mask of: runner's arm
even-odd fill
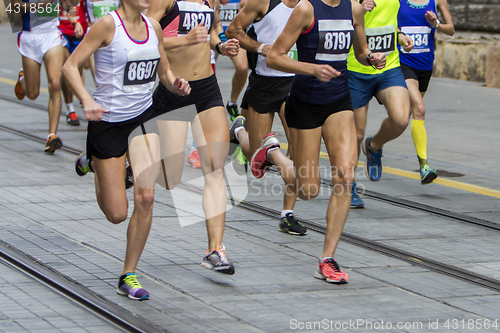
[[[246,32],[246,28],[256,19],[261,18],[267,9],[269,2],[268,0],[248,0],[241,10],[232,21],[226,31],[227,38],[236,38],[239,40],[241,47],[248,51],[257,53],[261,44],[261,43],[249,37]],[[272,45],[267,45],[261,49],[261,55],[266,56],[271,46]]]
[[[360,63],[367,66],[373,66],[377,69],[384,69],[386,62],[386,58],[384,53],[372,53],[368,47],[366,41],[366,37],[364,23],[364,12],[363,6],[356,1],[352,0],[352,7],[354,32],[355,34],[353,45],[353,49],[357,60]]]
[[[283,31],[273,44],[267,57],[267,66],[271,68],[285,72],[294,73],[304,75],[311,75],[317,77],[320,81],[327,82],[333,78],[338,77],[340,73],[329,65],[321,65],[312,63],[302,62],[290,58],[287,54],[302,32],[306,31],[314,22],[314,9],[309,1],[301,1],[294,9]]]
[[[163,36],[161,28],[158,22],[153,19],[151,20],[158,38],[159,43],[158,48],[159,48],[160,58],[157,70],[158,76],[160,80],[166,88],[175,93],[179,95],[187,95],[190,93],[191,89],[188,82],[184,79],[175,76],[171,70],[170,67],[163,43]]]
[[[161,36],[165,50],[168,50],[184,46],[191,45],[207,41],[207,36],[208,32],[204,25],[200,23],[199,25],[191,29],[186,36],[177,36],[167,37]],[[167,10],[169,10],[174,4],[174,0],[151,0],[149,9],[147,10],[146,15],[151,18],[158,22],[159,22]]]
[[[114,20],[110,15],[106,15],[96,23],[79,45],[66,61],[62,69],[63,74],[72,91],[82,103],[85,114],[87,119],[93,121],[97,121],[101,119],[103,113],[110,110],[104,110],[101,106],[94,102],[91,96],[85,87],[81,79],[79,69],[84,63],[98,48],[109,45],[113,38],[115,29]]]
[[[435,29],[450,36],[453,36],[455,32],[455,28],[453,22],[451,14],[450,14],[447,0],[436,0],[437,6],[438,11],[440,11],[442,16],[443,16],[444,22],[440,22],[439,26]],[[437,22],[437,14],[436,16],[436,24]],[[431,25],[433,25],[432,22]]]

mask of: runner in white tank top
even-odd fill
[[[22,56],[22,66],[15,89],[15,94],[18,99],[22,99],[26,96],[33,101],[40,95],[40,74],[42,62],[45,66],[48,81],[49,95],[48,111],[49,119],[49,132],[44,152],[53,153],[62,146],[62,141],[57,135],[62,104],[61,95],[61,70],[63,63],[63,51],[61,34],[58,28],[58,10],[63,9],[68,10],[79,1],[72,0],[73,4],[68,0],[53,4],[51,0],[46,0],[37,4],[38,10],[33,11],[31,6],[27,7],[29,12],[22,14],[22,30],[18,36],[18,49]],[[14,8],[23,8],[26,4],[30,5],[29,0],[13,0],[11,3]]]
[[[248,85],[241,104],[242,116],[236,118],[230,130],[230,134],[234,141],[239,143],[244,154],[249,162],[255,152],[259,149],[264,138],[277,140],[276,134],[270,135],[274,119],[274,114],[278,113],[289,144],[288,151],[291,151],[289,131],[284,116],[285,100],[289,93],[294,75],[269,68],[266,64],[266,56],[275,40],[279,36],[298,2],[297,0],[247,0],[245,5],[233,20],[225,32],[228,37],[234,37],[240,40],[242,48],[246,49],[249,55],[249,65],[253,69],[249,76]],[[285,190],[279,230],[290,234],[304,236],[308,230],[303,226],[294,219],[293,210],[296,200],[295,192]],[[246,127],[239,125],[246,117]]]
[[[88,154],[92,164],[88,160],[84,151],[77,160],[77,174],[82,175],[90,171],[95,171],[97,202],[109,221],[117,225],[127,218],[128,202],[125,189],[126,157],[128,153],[134,176],[134,209],[128,227],[128,238],[123,273],[119,280],[117,292],[136,300],[144,300],[149,298],[149,294],[138,282],[135,273],[136,267],[145,245],[152,222],[152,210],[154,199],[154,188],[159,168],[159,140],[156,134],[141,134],[141,125],[149,119],[152,100],[151,92],[157,72],[162,83],[177,94],[186,95],[191,91],[187,81],[175,77],[171,70],[163,48],[162,32],[159,24],[142,15],[141,11],[149,8],[149,0],[123,0],[121,5],[115,12],[100,19],[92,28],[76,50],[72,54],[64,65],[63,72],[75,93],[82,102],[85,115],[89,121],[87,141]],[[98,86],[93,99],[86,90],[80,78],[78,69],[94,52],[96,63],[96,79]]]

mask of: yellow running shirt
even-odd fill
[[[355,57],[353,48],[351,47],[348,59],[348,70],[359,73],[370,74],[379,74],[390,69],[400,66],[399,57],[399,53],[397,49],[397,17],[400,5],[399,0],[375,0],[376,6],[371,12],[366,12],[364,16],[365,24],[365,31],[367,39],[368,48],[373,52],[380,52],[385,53],[387,61],[384,70],[377,70],[370,66],[366,66],[359,63]]]

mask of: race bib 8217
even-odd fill
[[[387,25],[389,26],[370,28],[366,27],[365,30],[367,41],[368,48],[373,52],[378,52],[385,53],[386,56],[391,53],[395,50],[395,29],[394,25]]]

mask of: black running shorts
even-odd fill
[[[404,76],[405,80],[409,79],[413,79],[418,81],[419,85],[419,91],[422,92],[426,92],[432,75],[432,70],[421,70],[415,69],[409,66],[402,63],[401,64],[401,69]]]
[[[289,128],[306,129],[313,129],[322,126],[329,116],[338,112],[348,110],[352,111],[353,110],[351,98],[350,94],[333,103],[325,105],[312,104],[301,101],[292,94],[290,94],[286,101],[285,108],[285,116],[287,124]]]
[[[289,94],[292,83],[294,77],[272,77],[262,76],[252,72],[249,76],[248,85],[242,100],[241,108],[248,109],[248,104],[257,112],[263,114],[273,112],[279,112],[281,106]]]
[[[164,85],[160,83],[153,94],[153,106],[154,112],[153,117],[162,116],[162,119],[185,121],[191,121],[196,114],[218,106],[224,107],[223,101],[219,86],[215,74],[206,78],[189,82],[191,89],[191,93],[186,96],[181,96],[168,90]],[[196,113],[190,111],[195,109],[185,107],[192,106],[193,104],[196,109]]]
[[[150,119],[153,112],[152,106],[148,108],[148,109],[138,116],[129,120],[121,122],[89,121],[87,129],[87,144],[86,142],[87,155],[90,160],[92,156],[94,156],[100,159],[105,159],[121,157],[126,153],[129,143],[129,136],[136,128]]]

